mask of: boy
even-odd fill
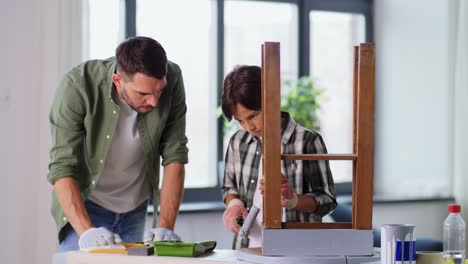
[[[239,123],[243,129],[239,130],[231,137],[225,159],[225,172],[222,188],[224,200],[226,207],[223,217],[224,224],[227,231],[238,233],[240,228],[235,219],[240,216],[246,217],[249,208],[253,205],[261,209],[262,205],[263,181],[261,167],[261,140],[263,128],[263,122],[261,110],[261,68],[257,66],[239,66],[227,75],[224,81],[222,104],[223,113],[229,121],[234,117]],[[331,212],[337,205],[335,195],[334,184],[328,161],[319,161],[283,160],[281,168],[282,177],[281,182],[281,203],[283,207],[283,219],[289,222],[321,222],[323,216]],[[287,112],[281,112],[281,146],[283,154],[323,154],[328,152],[320,135],[297,124]],[[233,248],[250,247],[260,247],[262,243],[261,238],[261,232],[262,212],[260,212],[251,228],[248,239],[235,238]]]

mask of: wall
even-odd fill
[[[32,11],[41,8],[35,1],[12,1],[8,3],[8,8],[0,8],[2,23],[0,22],[2,39],[1,43],[2,59],[2,89],[8,89],[9,99],[1,103],[0,118],[2,125],[0,136],[1,143],[0,154],[1,166],[4,182],[4,189],[1,193],[2,201],[6,201],[2,209],[7,211],[2,214],[2,233],[6,234],[5,243],[1,248],[2,256],[6,256],[7,260],[5,263],[26,263],[35,258],[36,246],[39,241],[37,234],[38,230],[42,227],[37,212],[39,204],[37,199],[43,190],[44,172],[38,158],[40,150],[42,132],[40,123],[44,120],[41,107],[41,96],[42,80],[40,62],[42,58],[42,43],[40,13]],[[24,245],[26,238],[30,247],[27,251],[17,245]]]
[[[376,113],[375,176],[377,180],[375,186],[375,193],[390,196],[439,196],[444,197],[452,195],[453,159],[453,150],[452,133],[453,129],[451,104],[452,98],[451,76],[449,72],[450,55],[449,24],[449,6],[447,1],[439,0],[426,1],[422,0],[409,1],[399,0],[375,1],[376,80]]]
[[[399,223],[404,224],[413,224],[417,226],[415,231],[416,237],[430,237],[442,239],[443,235],[443,223],[447,215],[447,201],[427,201],[425,202],[408,202],[375,204],[373,212],[373,224],[374,228],[380,228],[382,224],[395,224]]]
[[[428,1],[420,0],[409,1],[399,0],[375,1],[374,23],[376,50],[376,85],[375,148],[375,181],[374,190],[377,197],[421,198],[428,197],[453,197],[453,142],[451,136],[453,132],[453,113],[452,109],[453,95],[451,63],[453,35],[450,34],[453,18],[449,1],[437,0]],[[442,224],[447,214],[447,200],[439,201],[376,204],[374,208],[374,227],[386,223],[412,223],[417,225],[416,235],[442,237]]]
[[[36,1],[32,0],[22,0],[20,1],[2,1],[0,11],[0,32],[2,36],[0,47],[2,60],[0,71],[2,75],[2,94],[8,94],[9,98],[0,102],[0,118],[2,125],[0,132],[0,167],[6,181],[4,185],[5,191],[0,192],[1,200],[6,202],[0,220],[5,243],[0,249],[3,263],[51,263],[51,254],[57,249],[55,225],[50,215],[50,202],[51,186],[46,180],[48,156],[50,141],[48,118],[49,107],[56,86],[64,71],[77,62],[79,54],[73,51],[79,50],[81,43],[76,36],[82,35],[77,24],[71,22],[74,15],[80,15],[77,3],[55,0]]]

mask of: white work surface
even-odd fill
[[[235,263],[242,264],[267,263],[270,264],[299,264],[303,263],[312,264],[367,264],[380,264],[380,257],[376,255],[369,257],[361,257],[357,256],[353,257],[335,256],[305,256],[283,257],[263,257],[257,254],[246,254],[247,251],[242,250],[238,251],[230,250],[216,250],[213,252],[200,257],[188,258],[190,257],[164,257],[155,255],[149,256],[131,256],[124,254],[113,254],[91,253],[76,251],[57,253],[53,255],[53,264],[99,264],[103,263],[122,264],[148,264],[152,263],[165,264],[180,264],[178,263],[201,264]],[[249,261],[239,260],[245,259]]]
[[[203,256],[190,258],[188,257],[166,257],[154,255],[150,256],[131,256],[123,254],[113,254],[91,253],[76,251],[64,252],[53,254],[53,264],[100,264],[104,263],[121,264],[147,264],[151,263],[166,264],[177,264],[181,263],[198,264],[207,264],[230,263],[250,264],[251,262],[240,261],[236,259],[235,252],[234,250],[214,250],[214,252]]]

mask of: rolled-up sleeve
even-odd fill
[[[188,163],[188,151],[187,144],[188,140],[186,136],[186,114],[187,110],[183,79],[179,69],[175,79],[172,98],[172,104],[169,116],[161,137],[160,147],[160,151],[162,159],[162,166],[175,162],[184,164]]]
[[[337,205],[334,183],[328,160],[320,160],[318,161],[304,161],[304,177],[306,181],[309,192],[304,194],[314,198],[317,203],[317,208],[314,214],[323,216],[333,211]],[[320,135],[316,135],[313,140],[307,141],[306,149],[306,153],[315,154],[326,154],[327,150],[324,141]]]
[[[85,113],[85,108],[79,92],[76,88],[74,82],[66,76],[61,82],[56,92],[49,116],[52,140],[51,144],[49,166],[48,180],[52,185],[59,179],[65,177],[77,177],[79,173],[79,167],[82,160],[82,149],[85,133],[83,124]]]

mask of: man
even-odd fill
[[[240,228],[236,220],[239,216],[246,217],[248,209],[253,206],[262,209],[262,196],[264,188],[261,167],[261,140],[263,128],[263,122],[261,108],[261,68],[257,66],[241,66],[236,68],[225,77],[222,98],[222,109],[225,116],[229,121],[234,117],[239,123],[243,129],[239,130],[231,137],[226,154],[224,179],[222,187],[224,200],[226,207],[223,217],[224,224],[227,231],[238,233]],[[321,222],[323,216],[334,210],[337,204],[333,180],[328,161],[290,161],[286,160],[281,162],[281,204],[283,208],[283,218],[290,222]],[[320,135],[297,124],[287,112],[281,112],[281,144],[282,154],[328,153]],[[261,233],[262,212],[259,212],[247,239],[240,239],[235,236],[234,248],[247,247],[262,247]]]
[[[148,200],[151,195],[156,213],[160,203],[159,222],[155,212],[150,238],[154,240],[181,240],[173,231],[183,191],[184,166],[188,161],[187,139],[185,133],[185,120],[186,108],[184,86],[180,68],[175,63],[168,61],[163,47],[155,40],[145,37],[133,37],[117,46],[115,57],[104,60],[95,60],[84,62],[67,73],[58,87],[50,113],[50,121],[52,136],[48,179],[53,186],[52,213],[57,225],[61,251],[73,250],[117,244],[123,240],[130,242],[142,241]],[[159,179],[160,157],[165,168],[159,203]]]

